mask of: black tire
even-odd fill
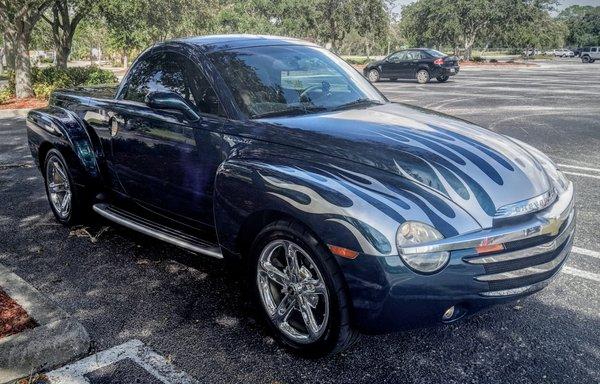
[[[416,80],[421,84],[425,84],[429,82],[430,80],[430,76],[429,72],[425,69],[420,69],[422,70],[417,71],[416,76]]]
[[[449,78],[449,76],[445,75],[436,77],[436,78],[437,81],[442,83],[447,81]]]
[[[595,59],[592,59],[588,62],[590,63],[594,63],[595,61]]]
[[[87,197],[86,191],[73,182],[72,174],[62,154],[57,149],[50,149],[46,155],[44,162],[43,173],[45,188],[50,207],[57,221],[66,226],[70,226],[83,223],[88,216],[90,211],[89,199]],[[54,162],[58,162],[62,167],[66,174],[71,192],[70,203],[70,208],[66,214],[59,211],[52,202],[50,190],[50,180],[48,180],[48,169]]]
[[[367,76],[368,80],[372,83],[378,82],[380,79],[380,71],[374,68],[368,71]]]
[[[588,56],[583,56],[582,58],[582,62],[585,63],[589,63],[591,62],[591,58]]]
[[[293,352],[306,357],[318,357],[336,353],[346,349],[353,345],[359,339],[359,333],[350,326],[350,302],[342,275],[339,267],[328,249],[323,246],[309,230],[299,223],[288,220],[278,220],[266,226],[257,236],[253,244],[248,265],[248,281],[251,289],[252,297],[261,318],[275,336],[278,342]],[[257,276],[259,259],[264,248],[276,240],[285,240],[293,242],[303,248],[311,257],[322,276],[329,296],[329,316],[322,335],[317,339],[309,343],[298,343],[287,336],[276,326],[266,310],[262,300]]]

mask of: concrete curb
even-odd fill
[[[0,110],[0,118],[11,118],[22,117],[26,117],[28,113],[28,112],[32,109],[29,108],[25,109],[12,109]]]
[[[38,323],[37,327],[0,339],[0,383],[9,383],[19,378],[47,369],[61,365],[85,354],[89,351],[90,340],[86,330],[80,323],[54,304],[36,289],[4,266],[0,265],[0,287],[12,298]]]

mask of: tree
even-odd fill
[[[451,45],[463,49],[466,60],[471,58],[472,50],[476,42],[496,38],[500,34],[511,39],[508,44],[516,46],[538,33],[542,21],[547,22],[549,17],[548,12],[556,2],[555,0],[420,0],[403,8],[400,26],[402,33],[412,45],[425,45],[434,46]],[[515,29],[528,36],[521,35],[517,40],[517,34],[513,33]]]
[[[14,43],[14,48],[15,56],[14,60],[15,78],[15,93],[18,98],[25,98],[34,96],[31,81],[31,65],[29,53],[29,46],[32,32],[35,25],[38,22],[46,8],[51,4],[52,0],[0,0],[0,23],[8,34]]]
[[[49,15],[43,14],[42,18],[51,26],[52,36],[56,54],[56,66],[60,68],[66,69],[68,60],[72,47],[72,42],[77,27],[83,18],[91,13],[94,3],[90,0],[54,0],[49,10]]]
[[[595,7],[574,5],[565,9],[559,14],[557,18],[565,23],[568,30],[566,38],[567,44],[580,46],[591,45],[600,45],[600,6]]]

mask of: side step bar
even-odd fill
[[[93,206],[94,211],[103,217],[109,220],[133,230],[194,252],[221,259],[223,256],[219,246],[215,244],[208,243],[189,235],[146,219],[122,209],[103,203],[98,203]]]

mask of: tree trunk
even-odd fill
[[[17,34],[15,44],[16,51],[15,66],[15,79],[16,83],[15,92],[17,98],[28,98],[34,96],[31,79],[31,65],[29,53],[29,43],[30,37],[29,33],[22,31],[18,31]]]
[[[469,36],[465,36],[464,46],[465,52],[465,60],[471,60],[472,56],[472,50],[474,43],[475,39],[475,35],[471,35]]]
[[[60,45],[55,47],[56,57],[56,67],[62,69],[67,69],[67,65],[69,54],[70,56],[71,46],[69,45]]]
[[[4,43],[5,47],[4,49],[6,61],[6,66],[8,70],[14,70],[15,66],[15,44],[14,35],[5,31],[4,36]]]
[[[128,67],[128,56],[127,54],[123,54],[122,57],[123,67],[126,68]]]

